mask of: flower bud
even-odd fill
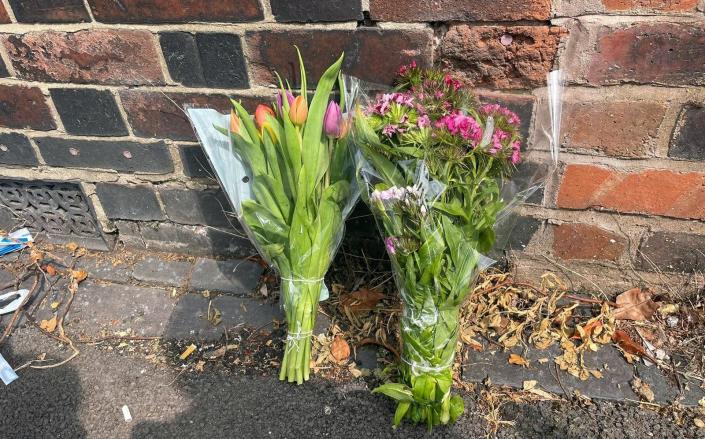
[[[239,134],[241,125],[241,121],[236,112],[233,108],[231,111],[230,118],[230,133],[233,134]]]
[[[283,96],[281,91],[279,91],[276,96],[276,101],[277,109],[280,115],[284,115]],[[288,91],[286,91],[286,96],[288,103],[289,107],[291,107],[295,99],[292,93]]]
[[[328,106],[325,113],[324,120],[324,132],[326,136],[334,138],[340,138],[342,129],[342,116],[341,111],[339,106],[335,101],[331,101]]]
[[[261,104],[257,106],[255,113],[255,121],[257,126],[260,130],[264,127],[268,115],[273,117],[275,116],[274,112],[270,107],[266,105]]]
[[[308,106],[306,101],[303,96],[297,96],[292,104],[290,108],[289,116],[292,123],[296,125],[303,125],[307,119],[308,113]]]

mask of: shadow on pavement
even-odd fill
[[[30,438],[65,438],[78,439],[86,437],[87,433],[79,419],[79,403],[82,399],[83,392],[77,372],[69,365],[64,365],[52,370],[51,374],[26,368],[18,372],[19,378],[7,386],[0,382],[0,420],[0,437],[9,439]],[[6,343],[0,351],[13,368],[23,364],[32,358],[21,355],[15,355]]]

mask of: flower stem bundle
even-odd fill
[[[521,159],[520,117],[501,105],[479,105],[462,83],[438,70],[422,70],[411,64],[400,69],[397,90],[378,96],[367,108],[358,110],[355,127],[355,142],[361,153],[359,179],[366,190],[364,196],[376,219],[391,260],[396,282],[403,304],[401,322],[402,355],[400,382],[384,384],[374,391],[393,397],[398,403],[393,425],[399,425],[403,419],[432,426],[455,421],[464,410],[462,397],[451,394],[453,365],[457,342],[459,309],[480,270],[489,264],[482,254],[490,250],[495,240],[494,227],[498,213],[506,206],[500,196],[502,181],[509,177]]]
[[[357,199],[359,191],[355,183],[354,166],[346,140],[347,126],[339,107],[345,108],[342,78],[340,72],[343,55],[324,72],[309,103],[305,68],[300,55],[301,87],[297,96],[280,81],[280,90],[274,106],[259,105],[252,117],[238,102],[234,102],[228,129],[215,127],[229,137],[232,151],[247,169],[247,177],[236,185],[247,185],[249,196],[236,206],[241,223],[264,258],[278,270],[282,280],[281,291],[288,328],[285,349],[279,379],[300,384],[309,379],[311,337],[316,318],[318,302],[325,288],[323,280],[342,237],[344,220]],[[336,83],[341,87],[341,104],[329,102]]]

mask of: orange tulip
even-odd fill
[[[235,109],[231,110],[230,121],[230,132],[233,134],[239,134],[241,125],[241,122],[235,110],[233,110]]]
[[[296,125],[303,125],[307,118],[308,114],[308,108],[306,100],[303,96],[297,96],[294,101],[290,108],[289,116],[292,123]]]
[[[275,114],[271,107],[261,104],[257,106],[255,113],[255,121],[258,128],[261,129],[263,128],[266,122],[267,116],[275,117]]]

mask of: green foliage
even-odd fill
[[[289,333],[285,354],[281,368],[280,379],[301,383],[309,377],[310,334],[314,324],[323,278],[331,262],[343,228],[343,210],[358,195],[351,185],[354,180],[354,165],[345,139],[328,139],[323,132],[324,116],[333,88],[339,80],[343,54],[339,59],[325,71],[319,82],[308,110],[308,118],[302,126],[294,126],[289,117],[289,105],[286,97],[282,103],[284,111],[274,117],[268,115],[262,127],[258,127],[240,103],[233,101],[233,107],[242,124],[240,132],[231,134],[231,143],[234,153],[238,154],[252,172],[252,199],[242,202],[242,224],[251,231],[258,248],[266,259],[272,262],[282,276],[282,291]],[[307,93],[305,68],[299,52],[302,83],[300,92],[305,98]],[[280,90],[284,93],[284,86],[280,79]]]

